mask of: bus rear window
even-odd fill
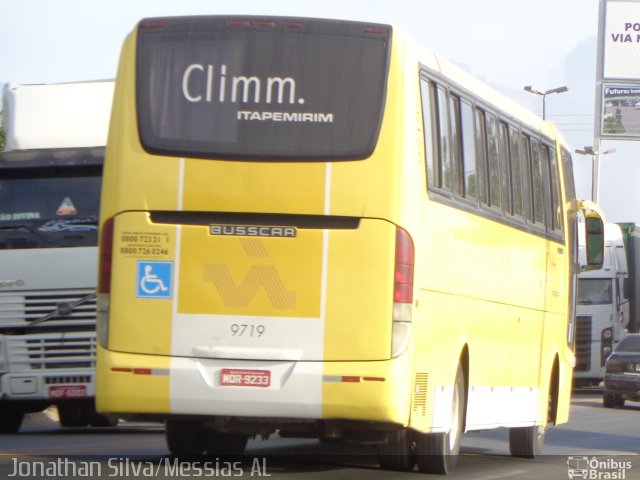
[[[387,26],[349,22],[303,19],[204,17],[172,18],[144,20],[139,25],[136,87],[139,134],[144,148],[151,153],[207,158],[290,160],[308,159],[329,160],[363,159],[371,155],[377,140],[383,112],[388,68],[391,28]]]

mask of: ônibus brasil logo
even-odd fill
[[[628,461],[617,460],[613,458],[602,458],[583,456],[569,456],[567,461],[568,471],[568,477],[571,479],[577,478],[586,479],[609,480],[625,480],[627,477],[627,471],[632,469],[632,463]]]

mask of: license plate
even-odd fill
[[[87,387],[83,385],[79,385],[75,386],[49,386],[49,397],[54,399],[65,398],[83,398],[87,397]]]
[[[265,387],[270,387],[270,370],[257,370],[235,369],[221,369],[220,382],[222,386],[240,386]]]

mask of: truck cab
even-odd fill
[[[6,133],[5,149],[0,152],[0,312],[0,433],[18,432],[25,414],[43,410],[51,405],[57,406],[61,425],[71,427],[113,425],[117,420],[96,414],[94,405],[95,341],[98,218],[102,170],[113,88],[112,80],[61,84],[7,85],[3,97],[3,127]]]
[[[626,251],[620,227],[614,223],[605,223],[605,242],[602,269],[584,271],[579,274],[578,281],[576,316],[576,365],[574,369],[574,385],[579,386],[599,385],[604,377],[604,367],[606,360],[625,333],[630,319],[630,301],[629,274]],[[580,230],[579,255],[583,264],[585,255],[584,235]]]

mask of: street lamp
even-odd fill
[[[588,155],[592,156],[592,201],[597,204],[599,193],[599,156],[613,153],[617,150],[613,149],[609,149],[604,151],[600,151],[596,149],[592,146],[584,146],[583,149],[576,149],[575,152],[582,155]]]
[[[563,86],[548,90],[542,91],[531,86],[525,86],[524,89],[526,91],[534,94],[541,95],[543,100],[543,113],[542,117],[544,121],[546,118],[546,106],[545,102],[546,98],[546,95],[553,93],[561,93],[565,92],[569,90],[567,86]]]

